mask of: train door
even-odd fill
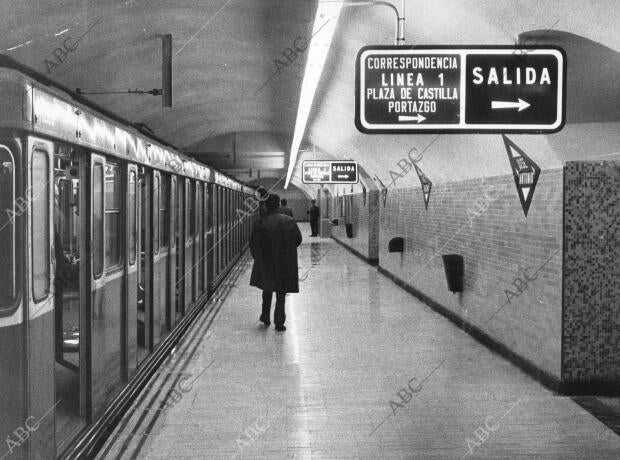
[[[184,284],[184,290],[185,312],[189,311],[192,304],[193,286],[192,288],[193,277],[192,275],[194,263],[193,256],[193,243],[195,223],[195,214],[194,199],[195,197],[193,181],[185,178],[185,232],[184,236],[185,254],[185,265],[182,274],[182,284]]]
[[[176,194],[177,200],[175,212],[175,227],[176,263],[174,287],[175,297],[175,321],[178,321],[183,315],[185,310],[184,293],[184,280],[183,276],[185,264],[184,260],[185,250],[185,233],[184,229],[185,217],[185,179],[180,176],[177,180],[177,185]]]
[[[153,265],[152,230],[152,185],[151,176],[140,166],[138,185],[137,215],[139,219],[138,246],[140,250],[137,283],[138,294],[137,311],[137,361],[138,365],[147,357],[152,347],[153,315],[153,293],[152,289]]]
[[[121,338],[123,345],[123,360],[122,367],[124,371],[123,377],[126,381],[133,376],[137,367],[137,327],[138,283],[138,249],[139,239],[138,232],[139,216],[138,212],[139,208],[138,203],[139,198],[138,181],[138,170],[136,164],[127,164],[126,169],[126,207],[127,211],[126,228],[127,241],[125,258],[126,268],[126,307],[124,311],[124,321]]]
[[[170,247],[168,280],[167,319],[168,329],[172,330],[176,323],[177,302],[178,298],[176,284],[176,268],[178,264],[177,260],[179,251],[177,239],[178,231],[178,203],[177,176],[171,176],[170,181],[170,194],[169,201],[170,205],[169,220],[169,241]]]
[[[195,279],[194,284],[195,288],[195,292],[194,296],[196,300],[202,295],[204,288],[204,257],[203,253],[204,243],[204,227],[203,218],[204,214],[203,203],[203,183],[196,181],[196,222],[195,255]]]
[[[96,154],[91,154],[91,164],[90,199],[91,205],[90,252],[91,276],[88,313],[87,321],[91,328],[88,344],[90,361],[88,380],[93,383],[89,393],[89,402],[94,417],[103,412],[122,384],[124,371],[122,342],[124,311],[128,306],[124,304],[126,297],[124,251],[126,244],[124,223],[125,219],[123,167],[117,160]]]
[[[239,253],[241,250],[242,241],[243,227],[243,222],[236,219],[236,210],[233,217],[237,231],[237,252]],[[238,190],[236,193],[236,203],[235,210],[241,209],[241,194]]]
[[[29,228],[27,232],[30,285],[26,291],[28,319],[27,330],[28,402],[27,414],[49,414],[49,409],[59,402],[54,392],[56,374],[55,369],[55,325],[56,291],[54,287],[55,274],[53,253],[54,249],[53,214],[54,189],[53,170],[53,143],[29,137],[28,146],[26,196],[16,200],[19,204],[20,213],[28,213]],[[49,416],[38,426],[42,432],[34,433],[30,441],[32,456],[40,456],[47,452],[54,452],[55,447],[53,443],[55,426],[54,416]]]
[[[160,339],[163,302],[161,287],[164,283],[164,289],[163,294],[165,294],[165,283],[162,282],[165,278],[164,269],[160,245],[160,214],[162,183],[162,178],[159,171],[152,171],[151,194],[151,198],[150,202],[151,208],[150,224],[151,232],[152,276],[151,274],[152,290],[152,311],[151,320],[152,324],[151,333],[151,348],[155,349]]]
[[[210,230],[209,217],[210,211],[209,194],[210,184],[204,182],[203,187],[203,247],[202,251],[203,257],[203,292],[207,292],[209,287],[210,259],[210,249],[209,240]]]
[[[170,214],[170,176],[161,173],[157,208],[158,213],[157,224],[159,228],[158,235],[159,258],[155,272],[158,280],[154,284],[155,289],[158,290],[159,312],[158,325],[159,323],[158,336],[154,336],[156,345],[170,330],[170,303],[168,300],[170,269],[170,224],[169,220]]]
[[[232,243],[233,248],[232,253],[233,259],[237,255],[238,249],[238,232],[239,228],[237,222],[235,218],[235,214],[234,210],[237,209],[237,191],[233,190],[231,193],[232,197],[232,201],[230,211],[231,215],[230,217],[232,229],[231,235],[233,244]]]
[[[225,267],[229,266],[231,259],[232,248],[231,227],[230,211],[231,205],[231,190],[226,188],[225,197],[224,210],[226,218],[225,239],[226,244],[225,245],[226,250]]]
[[[220,191],[220,202],[221,224],[221,228],[220,245],[222,249],[221,268],[221,272],[225,271],[226,266],[227,256],[227,223],[226,206],[227,188],[222,187]]]
[[[220,225],[221,225],[220,202],[221,193],[219,185],[214,185],[213,209],[214,215],[214,223],[213,227],[214,231],[213,254],[214,264],[214,270],[213,277],[215,282],[219,276],[221,264],[220,259],[221,255],[221,244],[220,240],[221,234]]]
[[[214,184],[209,183],[205,188],[206,200],[206,219],[207,217],[206,240],[207,268],[206,272],[207,280],[207,287],[210,292],[213,288],[214,260],[214,253],[215,249],[214,242],[214,217]]]
[[[224,267],[225,241],[224,242],[225,235],[224,231],[225,225],[225,217],[223,213],[224,188],[220,185],[218,192],[218,217],[219,215],[218,224],[218,246],[219,250],[218,257],[218,278],[220,277]]]
[[[27,199],[22,190],[28,186],[22,183],[23,166],[27,161],[21,161],[22,155],[26,156],[29,151],[22,153],[21,140],[0,136],[0,207],[3,211],[0,215],[0,255],[4,268],[0,273],[0,347],[3,351],[0,355],[0,391],[3,411],[0,417],[0,433],[10,433],[26,419],[28,410],[24,403],[27,397],[26,346],[23,339],[25,321],[23,309],[27,302],[23,295],[22,274],[22,266],[26,261],[24,257],[23,242],[28,232],[24,231],[27,216],[20,209],[19,197]],[[21,454],[16,451],[16,458]]]

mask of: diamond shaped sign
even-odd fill
[[[525,216],[527,216],[534,192],[541,170],[539,166],[520,149],[517,145],[504,135],[502,135],[513,173],[514,178],[520,200]]]
[[[432,187],[432,182],[428,178],[416,164],[414,164],[417,173],[422,187],[423,197],[424,195],[425,209],[428,209],[428,204]]]

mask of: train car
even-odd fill
[[[184,156],[169,145],[7,57],[0,57],[0,259],[3,265],[0,276],[0,429],[9,458],[48,458],[93,446],[156,368],[245,249],[256,213],[235,213],[254,191],[215,170]]]

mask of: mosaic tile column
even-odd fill
[[[620,390],[620,162],[568,162],[564,169],[564,252],[562,364],[562,381],[565,386],[596,393]]]

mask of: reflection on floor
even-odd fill
[[[299,253],[300,294],[287,295],[287,331],[281,334],[259,324],[260,290],[248,287],[252,262],[248,256],[236,267],[241,273],[227,282],[228,296],[213,299],[215,312],[200,316],[171,356],[153,377],[97,458],[409,458],[464,459],[473,458],[618,459],[620,438],[571,398],[555,395],[501,357],[495,354],[331,240],[310,237],[306,224]]]

